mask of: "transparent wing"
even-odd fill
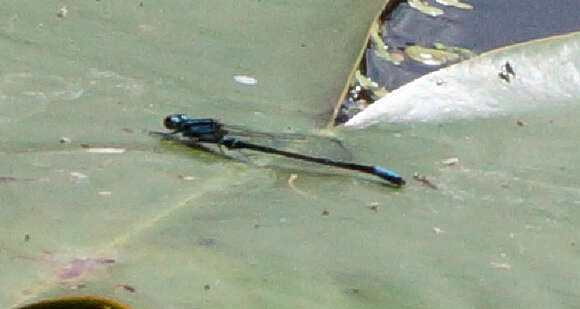
[[[253,130],[240,126],[223,125],[228,132],[228,136],[237,138],[244,141],[259,145],[271,147],[282,150],[289,151],[312,156],[323,157],[335,160],[347,161],[352,159],[352,152],[344,146],[340,139],[333,136],[326,135],[316,132],[307,134],[299,133],[288,133],[284,132],[280,133],[266,132]]]

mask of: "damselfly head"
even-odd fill
[[[172,130],[176,130],[180,128],[180,124],[189,119],[186,115],[182,114],[174,114],[167,116],[164,120],[164,126],[168,129]]]

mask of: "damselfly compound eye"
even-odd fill
[[[183,121],[188,119],[186,115],[182,114],[173,114],[175,115],[170,115],[165,118],[164,122],[164,126],[168,129],[174,130],[179,128],[179,126]]]

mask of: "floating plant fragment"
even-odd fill
[[[377,21],[371,25],[370,34],[370,38],[373,44],[373,51],[377,57],[381,58],[394,64],[399,66],[404,59],[404,57],[401,53],[389,52],[389,48],[381,37],[379,29],[379,22]]]
[[[365,89],[371,91],[374,99],[378,99],[389,93],[390,92],[383,87],[379,86],[378,83],[377,83],[360,72],[358,69],[355,73],[355,81],[361,86]]]
[[[447,6],[452,6],[463,9],[472,10],[473,8],[473,6],[469,4],[462,2],[461,2],[458,0],[436,0],[434,1],[438,3]]]
[[[438,16],[444,13],[443,10],[440,9],[436,7],[429,5],[426,1],[416,0],[408,0],[408,4],[413,8],[426,15],[434,17]]]
[[[414,45],[406,48],[405,53],[413,60],[426,65],[437,66],[455,62],[458,62],[461,58],[458,54],[451,52],[443,50],[426,48],[418,45]]]
[[[472,58],[476,56],[477,56],[477,54],[468,49],[455,46],[449,46],[442,44],[444,43],[437,42],[432,45],[435,49],[449,52],[457,54],[464,60]]]

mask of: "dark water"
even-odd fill
[[[405,2],[400,3],[386,18],[388,33],[383,36],[384,41],[393,49],[404,49],[407,43],[411,43],[427,47],[431,46],[436,42],[440,42],[446,45],[462,47],[480,53],[503,46],[553,35],[576,31],[580,31],[580,1],[575,0],[545,1],[473,1],[463,1],[470,4],[475,8],[471,10],[460,9],[450,6],[446,7],[429,0],[429,4],[443,9],[445,13],[436,17],[427,16],[412,8]],[[411,61],[405,61],[399,67],[378,58],[371,52],[367,52],[366,67],[368,76],[386,88],[392,90],[426,73],[440,68],[440,66],[429,66]]]

